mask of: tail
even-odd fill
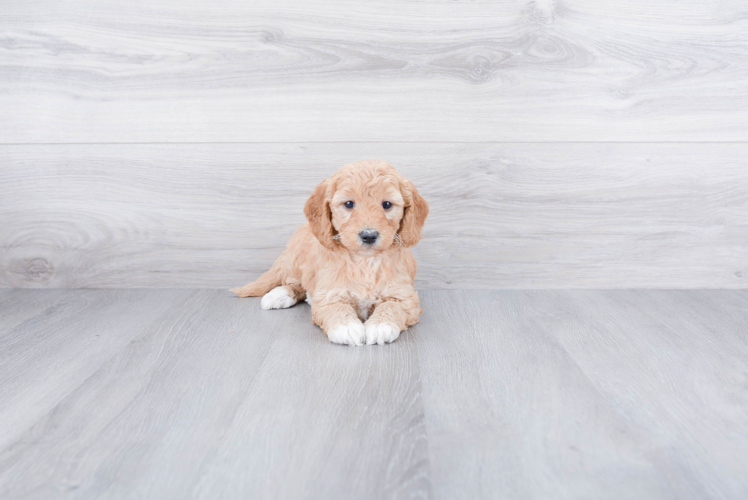
[[[283,267],[283,255],[273,265],[270,270],[261,275],[257,280],[242,287],[239,287],[229,290],[239,297],[262,296],[274,288],[282,284],[282,280],[285,274]]]

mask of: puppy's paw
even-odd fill
[[[281,309],[291,307],[297,302],[291,295],[287,287],[283,286],[278,286],[264,295],[261,300],[261,308],[266,310],[273,309]]]
[[[377,322],[367,322],[365,326],[366,334],[366,341],[367,345],[391,343],[398,338],[401,332],[400,328],[392,322],[385,322],[381,323]]]
[[[366,338],[366,331],[364,325],[359,321],[355,321],[344,325],[338,325],[329,329],[327,335],[330,341],[334,343],[341,344],[362,346]]]

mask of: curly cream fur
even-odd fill
[[[369,160],[349,164],[318,185],[307,202],[304,209],[308,222],[300,226],[291,239],[286,249],[269,270],[253,283],[231,290],[241,297],[262,296],[273,290],[270,298],[280,304],[292,304],[306,298],[311,304],[313,321],[323,329],[331,341],[355,345],[391,342],[397,338],[399,332],[416,323],[422,310],[414,285],[416,262],[409,248],[420,240],[422,227],[428,214],[428,205],[412,184],[387,163],[379,160]],[[377,231],[380,237],[372,247],[362,243],[358,234],[365,229]],[[381,204],[385,201],[392,203],[392,208],[385,210]],[[347,200],[356,204],[352,210],[345,207]],[[286,293],[293,300],[281,300]]]

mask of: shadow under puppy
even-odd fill
[[[264,309],[287,308],[304,299],[311,304],[312,320],[323,329],[331,342],[353,345],[389,343],[397,339],[401,331],[416,323],[422,311],[414,283],[417,265],[409,248],[418,242],[429,208],[412,183],[384,161],[368,160],[348,164],[317,186],[304,208],[308,222],[301,225],[292,237],[287,247],[270,269],[254,282],[232,290],[238,297],[263,296],[260,306]]]

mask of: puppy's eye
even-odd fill
[[[355,204],[353,201],[348,201],[344,203],[344,206],[348,209],[350,209],[354,208]]]
[[[393,206],[391,202],[387,201],[386,201],[382,203],[382,205],[385,210],[389,210]]]

